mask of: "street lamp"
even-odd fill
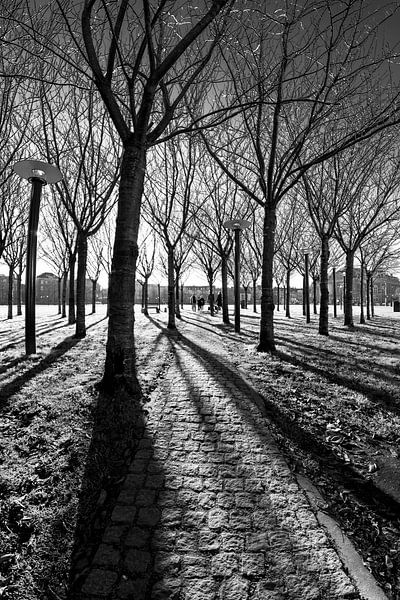
[[[243,219],[232,219],[224,222],[224,228],[231,229],[234,231],[235,239],[235,268],[234,285],[235,307],[235,331],[240,334],[240,233],[243,229],[247,229],[252,224],[248,221]]]
[[[42,187],[48,183],[56,183],[62,179],[62,175],[57,167],[41,161],[33,160],[24,160],[16,163],[13,168],[14,172],[18,174],[21,178],[28,180],[32,185],[32,191],[28,225],[26,279],[25,300],[26,309],[25,314],[25,346],[27,355],[36,353],[35,318],[36,267],[37,235],[40,203]]]
[[[310,305],[309,282],[309,248],[304,249],[305,272],[304,284],[305,290],[305,298],[306,318],[306,322],[310,324]]]

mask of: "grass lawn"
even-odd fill
[[[387,307],[377,307],[375,319],[362,326],[356,324],[353,332],[342,326],[341,317],[332,323],[329,339],[317,334],[317,316],[307,325],[299,307],[292,307],[292,319],[285,319],[282,309],[276,316],[277,353],[273,356],[256,353],[258,318],[250,309],[242,312],[242,335],[235,334],[232,328],[222,328],[221,342],[229,352],[231,362],[263,396],[274,434],[292,468],[312,479],[324,495],[330,512],[353,540],[377,579],[393,600],[400,600],[400,446],[400,314]],[[65,598],[72,556],[75,572],[84,571],[91,556],[74,555],[77,537],[89,548],[96,544],[124,468],[107,449],[111,433],[99,424],[99,395],[94,385],[100,380],[104,358],[107,321],[104,306],[98,305],[96,314],[87,316],[88,334],[84,341],[73,338],[74,326],[68,326],[52,306],[37,307],[38,353],[29,357],[24,356],[23,317],[7,320],[6,307],[0,306],[0,598],[18,600],[41,600]],[[139,377],[145,401],[157,384],[158,375],[168,363],[168,346],[159,330],[137,311],[136,344]],[[208,326],[222,321],[205,313],[201,317]],[[103,442],[93,452],[93,435]],[[134,414],[135,427],[140,426],[140,415]],[[188,307],[183,312],[184,319],[192,317]]]

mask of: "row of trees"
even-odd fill
[[[141,213],[165,240],[169,262],[185,259],[179,226],[192,240],[193,250],[206,226],[218,227],[219,220],[209,208],[219,195],[227,194],[226,210],[254,214],[254,269],[261,269],[261,313],[259,351],[274,351],[273,292],[275,256],[285,244],[286,215],[302,211],[306,205],[314,225],[309,241],[319,239],[321,300],[320,333],[327,334],[327,273],[330,240],[334,237],[346,256],[347,281],[351,282],[355,253],[365,256],[368,238],[397,219],[396,187],[398,158],[394,142],[399,116],[399,90],[391,68],[397,54],[381,44],[383,23],[399,9],[394,1],[372,10],[361,0],[314,0],[278,2],[221,0],[197,3],[159,1],[138,3],[85,0],[82,5],[69,0],[57,0],[49,5],[11,2],[1,18],[7,64],[14,64],[15,55],[24,57],[11,81],[23,82],[24,91],[32,96],[32,111],[40,101],[43,129],[40,136],[27,136],[41,154],[68,173],[56,192],[80,236],[89,236],[96,231],[97,219],[75,219],[76,200],[90,194],[111,211],[118,174],[115,233],[109,291],[110,312],[104,383],[105,387],[136,389],[134,352],[133,305]],[[103,109],[82,112],[92,125],[81,128],[81,117],[73,126],[76,147],[65,144],[71,123],[62,119],[67,109],[79,110],[81,103],[70,99],[85,93],[84,105],[101,97]],[[75,175],[88,174],[95,162],[91,149],[111,162],[105,180],[95,179],[104,171],[94,167],[90,185],[82,191]],[[197,258],[211,274],[215,265],[209,245],[203,244]],[[232,240],[224,234],[219,249],[222,270]],[[351,286],[347,286],[346,323],[351,326]],[[353,236],[355,225],[362,213],[364,230]],[[205,148],[208,157],[199,175],[197,167]],[[172,182],[177,169],[184,177]],[[108,134],[101,137],[101,119]],[[197,179],[205,180],[199,189]],[[78,336],[85,330],[77,327]]]

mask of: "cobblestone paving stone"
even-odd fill
[[[150,406],[146,434],[141,441],[91,569],[83,585],[81,597],[91,599],[174,600],[335,600],[360,597],[344,571],[335,550],[273,441],[256,396],[224,362],[220,336],[202,327],[186,323],[179,325],[182,336],[170,336],[174,359],[160,382]]]

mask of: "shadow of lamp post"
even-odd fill
[[[231,229],[234,231],[235,241],[235,264],[234,287],[235,309],[235,331],[240,334],[240,234],[243,229],[247,229],[252,224],[248,221],[243,219],[234,219],[223,222],[226,229]]]
[[[48,183],[56,183],[62,179],[61,173],[57,167],[41,161],[33,160],[24,160],[16,163],[13,167],[14,172],[24,179],[28,180],[32,185],[32,190],[28,225],[27,246],[26,281],[25,298],[25,347],[27,355],[36,353],[35,314],[36,270],[37,236],[40,203],[42,187]]]

